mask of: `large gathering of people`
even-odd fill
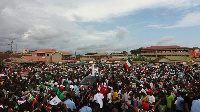
[[[90,64],[36,64],[32,65],[28,64],[18,65],[17,64],[3,67],[0,74],[0,112],[200,112],[200,100],[199,65],[176,65],[160,64],[156,65],[144,64],[136,64],[127,69],[125,68],[123,64],[105,64],[97,63],[95,65],[97,72],[93,73],[94,66]],[[92,84],[90,80],[87,80],[87,86],[79,84],[84,77],[94,75],[96,81]]]

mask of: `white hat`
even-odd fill
[[[58,85],[57,81],[56,83],[55,81],[54,85]]]

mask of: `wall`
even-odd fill
[[[54,53],[52,56],[52,61],[51,62],[55,63],[62,62],[62,55],[59,53]]]

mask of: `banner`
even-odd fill
[[[51,105],[56,105],[60,103],[61,101],[57,96],[53,98],[50,102]]]

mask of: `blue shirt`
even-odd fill
[[[192,103],[191,112],[200,112],[200,99],[196,100],[193,100]]]
[[[177,97],[176,110],[178,110],[183,111],[184,109],[184,99],[180,96],[178,97]]]
[[[92,112],[92,109],[90,108],[91,107],[86,106],[82,107],[79,111],[80,112]]]
[[[79,87],[75,85],[74,88],[75,95],[76,95],[80,93],[79,88]]]
[[[69,99],[68,99],[64,101],[64,103],[69,110],[70,108],[72,112],[75,108],[76,109],[75,103]]]

